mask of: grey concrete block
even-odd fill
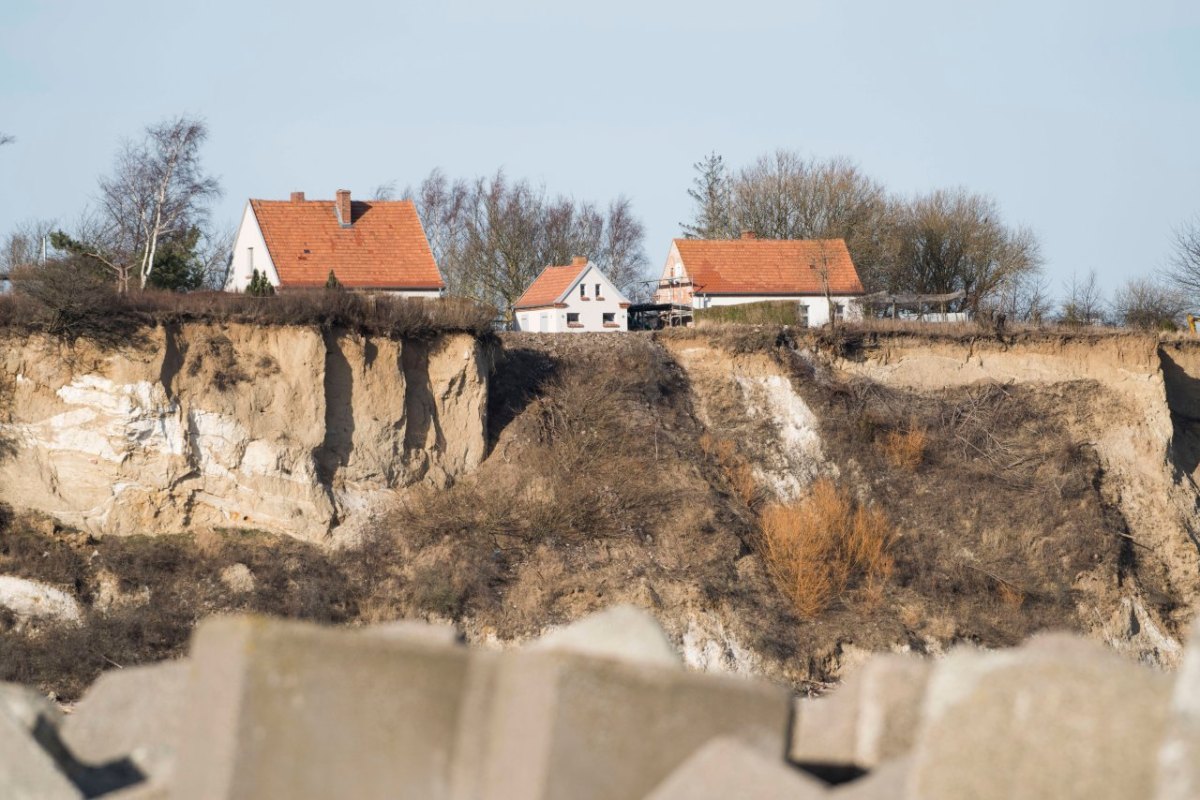
[[[178,756],[173,796],[181,799],[264,798],[419,798],[431,800],[447,796],[451,763],[464,697],[469,696],[470,668],[469,650],[410,639],[364,636],[361,632],[250,617],[225,617],[203,622],[194,634],[191,655],[194,667],[183,719],[186,731]]]
[[[1166,728],[1158,756],[1159,781],[1155,797],[1159,800],[1192,800],[1200,796],[1200,617],[1193,625],[1173,689]]]
[[[446,623],[431,623],[421,620],[407,619],[374,624],[358,629],[364,635],[386,638],[401,639],[414,639],[442,645],[457,645],[462,643],[462,637],[459,631],[454,625]]]
[[[825,698],[800,700],[796,702],[789,756],[794,762],[852,766],[868,769],[911,750],[931,665],[929,661],[915,656],[882,654],[874,656],[848,675],[843,684]]]
[[[732,797],[741,800],[818,800],[827,796],[825,785],[790,766],[780,757],[771,758],[735,739],[723,737],[712,740],[684,762],[647,796],[645,800],[727,800]]]
[[[89,763],[105,763],[128,757],[145,775],[167,777],[173,766],[191,665],[186,661],[174,661],[109,671],[101,675],[82,698],[73,713],[64,720],[61,730],[63,742],[76,757]]]
[[[906,756],[878,765],[863,777],[832,788],[828,794],[829,800],[904,800],[917,797],[908,793],[907,788],[912,761],[911,756]]]
[[[956,652],[937,665],[927,688],[922,724],[907,787],[910,795],[924,800],[1020,798],[1028,800],[1078,798],[1097,800],[1154,796],[1157,751],[1165,720],[1170,689],[1169,679],[1157,671],[1131,663],[1098,644],[1062,635],[1042,638],[1028,646],[1008,652]]]
[[[598,657],[682,667],[682,659],[653,615],[632,605],[621,604],[591,615],[567,626],[550,631],[528,646],[533,650],[554,650]]]
[[[12,800],[72,800],[84,797],[50,752],[46,750],[38,739],[37,726],[49,724],[35,715],[29,725],[23,717],[0,710],[0,797]]]
[[[494,800],[603,800],[644,796],[703,744],[717,736],[732,736],[776,759],[784,757],[789,694],[780,687],[734,678],[693,673],[658,665],[589,658],[567,652],[509,652],[497,659],[490,707],[485,714],[484,733],[474,740],[482,745],[478,772],[463,771],[456,774],[455,797]]]

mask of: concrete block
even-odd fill
[[[528,646],[532,650],[550,650],[637,662],[682,667],[681,657],[653,615],[632,605],[621,604],[591,615],[567,626],[550,631]]]
[[[686,672],[673,667],[584,657],[570,652],[506,652],[497,660],[490,706],[473,741],[481,749],[467,757],[467,762],[480,764],[480,769],[458,771],[454,797],[493,800],[603,800],[643,797],[712,737],[732,736],[773,758],[783,759],[789,710],[788,693],[782,687],[735,678]]]
[[[881,654],[873,657],[848,675],[843,684],[826,697],[796,701],[789,756],[793,762],[858,767],[866,770],[910,751],[918,722],[926,684],[932,667],[930,662],[916,656]]]
[[[1165,732],[1158,756],[1159,777],[1156,800],[1192,800],[1200,796],[1200,616],[1193,625],[1174,684]]]
[[[790,766],[780,757],[773,758],[734,739],[723,737],[712,740],[690,757],[647,796],[645,800],[727,800],[732,797],[741,800],[818,800],[827,796],[825,785]]]
[[[916,797],[907,792],[908,775],[911,769],[912,760],[911,756],[905,756],[882,764],[873,769],[866,775],[850,782],[833,787],[828,793],[829,800],[905,800]]]
[[[208,619],[195,630],[191,652],[193,671],[183,718],[185,730],[177,760],[173,797],[212,800],[231,798],[409,798],[436,800],[447,796],[456,733],[472,677],[469,650],[405,638],[364,636],[361,632],[250,617]]]
[[[1130,662],[1098,644],[1059,634],[1015,650],[985,653],[957,651],[938,664],[929,682],[907,791],[923,800],[1021,798],[1025,800],[1077,798],[1099,800],[1153,796],[1158,746],[1166,718],[1170,687],[1167,676]]]
[[[30,690],[7,684],[0,687],[0,796],[9,800],[73,800],[84,796],[60,766],[54,755],[45,748],[40,740],[57,723],[42,713],[43,699]]]
[[[74,755],[85,762],[104,763],[127,757],[147,776],[167,777],[173,767],[191,665],[186,661],[174,661],[109,671],[101,675],[82,698],[73,713],[64,720],[61,730],[63,742]]]
[[[462,644],[462,636],[454,625],[446,623],[431,623],[421,620],[407,619],[374,624],[358,629],[364,635],[397,639],[414,639],[449,646]]]
[[[39,719],[43,719],[56,729],[62,723],[63,717],[61,709],[47,697],[32,689],[22,685],[10,683],[0,683],[0,714],[6,715],[31,732],[36,726]]]
[[[142,780],[144,776],[127,758],[92,764],[81,761],[64,744],[59,733],[64,717],[55,704],[31,689],[11,684],[0,684],[0,749],[0,798],[35,796],[57,797],[78,796],[94,797],[129,786]]]

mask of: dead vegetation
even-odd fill
[[[351,330],[366,335],[420,338],[447,332],[464,332],[479,336],[489,336],[496,309],[468,299],[450,297],[437,299],[407,298],[342,291],[294,290],[267,297],[210,291],[185,293],[145,290],[122,295],[83,280],[91,274],[65,265],[30,270],[26,277],[17,276],[13,294],[0,296],[0,328],[22,333],[43,332],[69,339],[86,338],[106,346],[118,346],[147,327],[191,321],[264,325],[300,325]]]
[[[356,549],[331,554],[298,542],[245,534],[100,540],[12,525],[0,537],[0,572],[44,580],[73,593],[91,607],[84,627],[0,632],[0,679],[34,682],[70,698],[103,667],[177,654],[194,619],[221,609],[245,609],[338,622],[372,622],[417,615],[456,620],[475,638],[518,639],[614,602],[629,601],[654,610],[677,641],[707,642],[689,626],[716,619],[727,637],[756,654],[773,674],[803,687],[838,675],[844,648],[937,650],[959,640],[1002,647],[1046,627],[1088,629],[1085,612],[1132,580],[1159,604],[1172,602],[1151,553],[1138,546],[1099,489],[1104,472],[1085,432],[1108,400],[1095,383],[1027,385],[989,384],[921,393],[837,376],[803,353],[810,347],[767,327],[740,332],[692,332],[720,353],[753,353],[786,375],[818,420],[823,449],[838,478],[813,484],[794,502],[773,501],[755,474],[765,449],[755,439],[773,435],[768,421],[734,419],[736,396],[706,398],[709,417],[702,423],[697,408],[701,392],[661,343],[683,343],[683,334],[550,337],[505,335],[489,397],[489,457],[474,475],[445,490],[413,489]],[[142,606],[95,608],[102,572],[117,575],[125,595],[150,594]],[[257,580],[253,594],[236,595],[219,581],[219,570],[235,562],[247,563]]]
[[[816,481],[801,499],[788,503],[772,504],[763,511],[760,522],[763,553],[769,572],[801,617],[813,619],[827,608],[834,599],[843,598],[852,590],[861,590],[868,606],[876,606],[895,567],[890,551],[893,535],[889,521],[881,510],[853,501],[849,491],[826,477]]]

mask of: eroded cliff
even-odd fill
[[[0,498],[16,507],[46,512],[68,524],[99,534],[161,533],[201,526],[249,527],[318,540],[388,490],[422,481],[441,487],[475,467],[485,455],[486,353],[474,336],[450,333],[426,340],[398,340],[309,327],[190,323],[147,328],[122,347],[103,349],[84,339],[71,343],[47,336],[7,337],[0,345],[0,384],[5,395],[0,462]]]

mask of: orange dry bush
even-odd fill
[[[876,604],[882,600],[882,587],[894,571],[894,561],[889,551],[893,535],[887,517],[879,510],[854,503],[848,491],[827,478],[816,481],[805,497],[790,503],[773,505],[764,510],[760,522],[768,569],[780,589],[791,601],[796,612],[803,617],[814,617],[827,608],[830,602],[854,587],[862,586],[864,599]]]
[[[922,428],[913,428],[906,432],[892,431],[887,433],[883,439],[882,446],[884,456],[888,463],[897,468],[912,472],[923,462],[927,443],[927,434]]]

